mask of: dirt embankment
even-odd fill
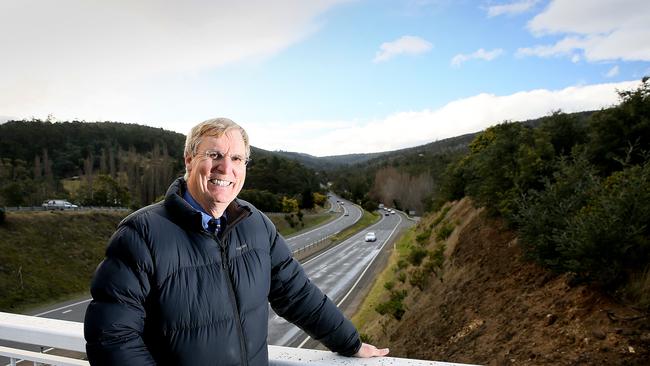
[[[650,365],[650,320],[646,314],[619,303],[596,289],[583,285],[572,286],[568,275],[554,275],[534,264],[524,261],[515,233],[506,229],[501,221],[488,218],[485,214],[473,208],[468,200],[463,200],[455,204],[445,218],[456,224],[453,234],[447,240],[442,282],[435,276],[422,291],[409,286],[405,303],[407,310],[400,322],[386,315],[368,324],[362,331],[368,334],[376,345],[391,347],[391,356],[465,363],[498,365]],[[423,228],[430,225],[435,217],[424,217],[419,227]],[[435,248],[435,240],[431,239],[430,248]]]

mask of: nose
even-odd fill
[[[220,159],[219,159],[215,162],[213,162],[213,169],[215,169],[219,172],[222,173],[226,173],[231,170],[232,170],[233,166],[233,162],[229,156],[224,156]]]

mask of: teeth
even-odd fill
[[[224,187],[228,186],[232,183],[231,182],[223,180],[217,179],[210,179],[209,181],[214,184],[219,186]]]

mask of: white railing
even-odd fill
[[[83,337],[83,323],[75,322],[0,312],[0,339],[34,345],[50,347],[59,350],[75,351],[81,353],[85,353],[85,341]],[[278,346],[269,346],[269,362],[271,366],[360,366],[364,365],[375,366],[453,366],[458,366],[462,364],[389,357],[364,359],[343,357],[331,352]],[[82,359],[1,346],[0,347],[0,355],[10,359],[10,364],[14,365],[20,360],[32,361],[35,365],[40,364],[63,366],[89,366],[88,362]]]

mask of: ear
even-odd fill
[[[191,170],[192,156],[190,155],[187,156],[186,155],[184,159],[185,163],[186,171],[190,172]]]

